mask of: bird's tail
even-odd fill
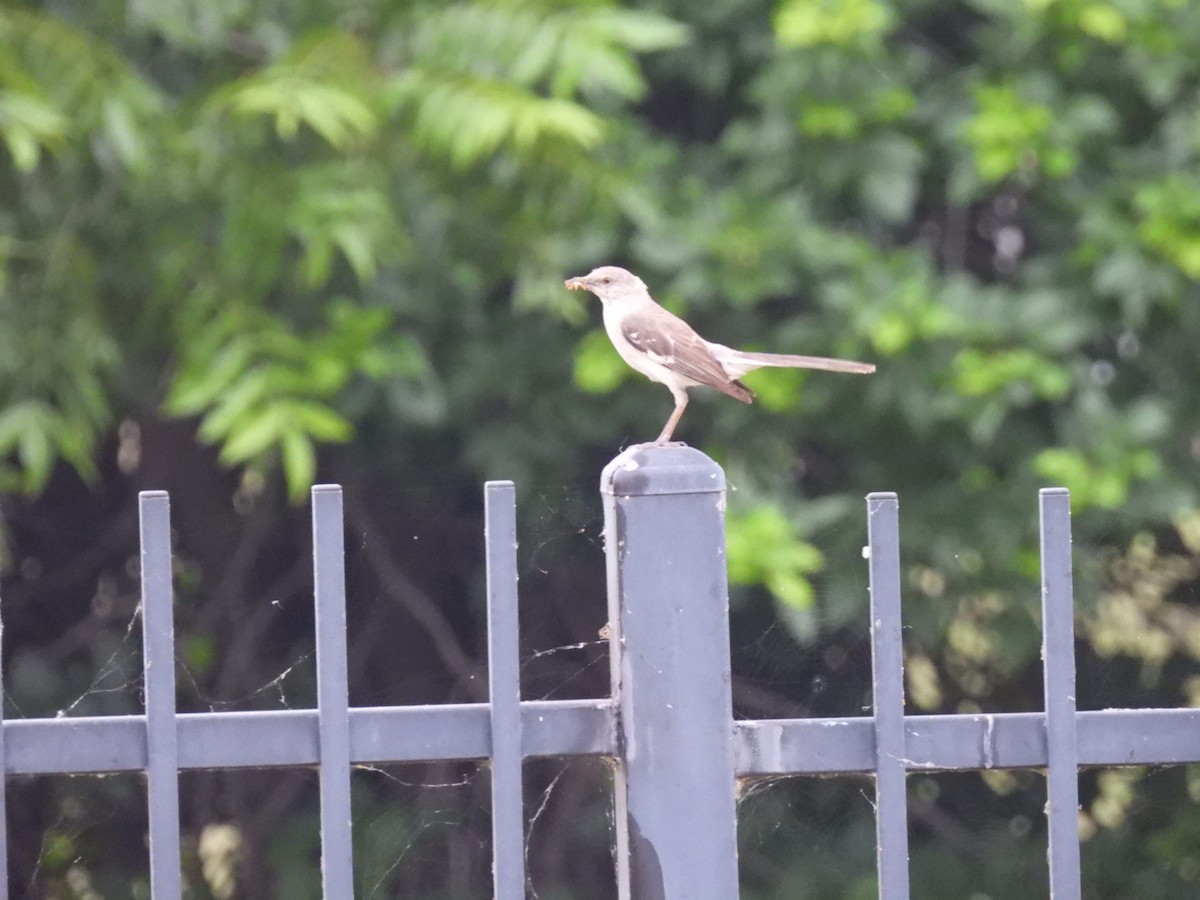
[[[721,354],[720,360],[725,369],[732,377],[737,378],[749,372],[762,367],[782,367],[815,369],[835,372],[859,374],[869,374],[875,371],[875,365],[856,361],[823,357],[753,352],[723,348],[728,352]]]

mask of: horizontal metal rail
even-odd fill
[[[1048,763],[1044,713],[1000,713],[906,716],[905,721],[905,768],[911,772],[1045,767]],[[315,709],[178,714],[177,736],[180,769],[193,769],[316,765],[319,759],[318,715]],[[734,725],[736,770],[738,777],[873,773],[876,765],[873,717],[840,718],[737,721]],[[5,774],[102,773],[143,770],[148,766],[145,715],[4,721]],[[490,755],[488,704],[350,708],[350,759],[353,764],[483,759]],[[1195,761],[1200,751],[1200,709],[1137,709],[1076,712],[1080,766],[1171,765]],[[615,717],[611,700],[522,701],[522,757],[615,756]]]
[[[905,766],[908,771],[940,771],[1046,767],[1048,760],[1044,713],[1002,713],[906,716],[905,721]],[[737,766],[740,776],[795,774],[871,773],[875,770],[874,720],[869,717],[749,721],[736,723],[740,736]],[[1200,752],[1200,709],[1137,709],[1078,712],[1076,716],[1080,766],[1171,765],[1195,760]]]
[[[307,766],[319,763],[319,729],[316,709],[178,714],[177,719],[178,760],[180,769]],[[4,721],[6,774],[99,773],[141,770],[147,767],[146,717],[142,715]],[[490,754],[490,725],[488,704],[446,704],[437,706],[349,708],[351,763],[411,762],[487,758]],[[616,748],[611,701],[605,700],[522,702],[522,756],[614,755]]]

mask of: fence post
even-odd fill
[[[1082,896],[1079,827],[1078,769],[1079,765],[1076,726],[1076,703],[1073,587],[1071,543],[1070,496],[1065,488],[1044,488],[1039,495],[1042,584],[1042,608],[1044,687],[1047,747],[1047,799],[1050,893],[1052,900],[1077,900]]]
[[[878,894],[881,900],[908,900],[910,895],[907,817],[903,638],[901,608],[901,580],[898,497],[893,493],[870,493],[867,498],[873,683],[873,711],[875,737],[877,866]]]
[[[521,900],[526,896],[525,843],[522,774],[522,731],[520,701],[518,586],[515,489],[511,481],[491,481],[486,484],[485,495],[489,692],[491,776],[492,780],[493,900]]]
[[[147,788],[151,895],[158,900],[177,900],[182,894],[178,769],[173,592],[169,497],[165,491],[142,491],[139,496],[143,645],[147,747]]]
[[[334,484],[322,484],[311,487],[314,584],[319,764],[318,776],[321,829],[321,856],[322,890],[325,900],[353,897],[352,801],[351,797],[345,559],[345,546],[342,487]]]
[[[0,653],[0,897],[7,897],[8,885],[7,829],[6,795],[6,776],[7,770],[4,743],[4,692],[2,658]],[[3,643],[3,619],[0,615],[0,648]]]
[[[738,897],[738,883],[729,629],[724,524],[725,480],[722,468],[699,451],[681,446],[630,448],[605,467],[600,486],[604,498],[612,688],[619,707],[621,758],[615,776],[618,887],[621,900],[682,900]]]

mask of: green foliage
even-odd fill
[[[590,332],[581,340],[575,354],[574,367],[574,381],[581,389],[593,393],[608,393],[630,377],[630,370],[617,354],[606,334],[601,328]]]
[[[380,124],[370,87],[375,74],[368,48],[357,38],[339,30],[311,35],[291,48],[283,57],[250,76],[233,83],[210,100],[214,111],[248,119],[264,117],[272,123],[278,136],[285,141],[295,140],[302,125],[308,127],[335,149],[350,149],[375,134]]]
[[[862,39],[876,39],[885,33],[894,20],[893,12],[888,4],[879,0],[786,0],[776,14],[775,27],[781,43],[790,47],[812,47],[822,44],[846,45]]]
[[[580,5],[548,10],[537,5],[453,3],[421,8],[403,50],[407,65],[389,81],[386,93],[390,104],[411,123],[412,137],[425,152],[446,157],[459,168],[472,165],[505,148],[555,159],[565,152],[569,158],[595,148],[603,135],[603,119],[579,100],[610,95],[630,100],[642,96],[646,86],[629,52],[656,50],[678,45],[686,33],[677,23],[653,13],[619,9],[604,5]]]
[[[968,348],[959,353],[955,359],[957,389],[966,396],[981,397],[1012,387],[1019,388],[1024,395],[1045,400],[1057,400],[1065,397],[1071,386],[1070,375],[1065,369],[1033,351],[1022,349],[985,353],[976,348]]]
[[[382,309],[362,312],[358,346],[316,347],[304,305],[280,304],[283,296],[306,296],[309,304],[370,290],[385,266],[441,253],[450,231],[471,231],[549,163],[593,200],[614,189],[587,156],[602,137],[602,117],[589,103],[634,99],[646,89],[632,53],[678,45],[686,30],[664,16],[601,5],[559,7],[426,4],[390,14],[386,40],[368,41],[351,30],[328,26],[301,29],[289,42],[255,33],[248,50],[258,64],[215,59],[216,80],[145,82],[103,37],[37,12],[0,13],[0,138],[10,153],[15,189],[30,200],[47,191],[92,191],[97,200],[74,218],[24,221],[0,245],[0,311],[12,352],[5,354],[5,485],[37,491],[60,458],[90,477],[96,437],[111,421],[112,370],[118,358],[155,365],[163,332],[179,336],[178,370],[164,374],[167,413],[204,416],[199,437],[222,446],[221,460],[232,465],[280,460],[293,497],[300,498],[314,470],[317,445],[349,440],[354,424],[331,405],[354,371],[371,368],[376,378],[411,377],[424,365],[415,341],[383,341]],[[518,260],[513,248],[545,245],[522,290],[540,305],[561,302],[544,289],[544,272],[558,273],[566,251],[553,227],[579,199],[537,198],[532,186],[528,223],[474,244],[493,259]],[[85,347],[39,347],[18,338],[44,316],[22,301],[31,284],[60,317],[77,308],[69,337]],[[445,161],[457,168],[494,163],[479,183],[458,185],[474,197],[446,219]],[[103,260],[100,233],[110,221],[132,230],[118,240],[142,240],[152,252],[141,259]],[[192,23],[165,12],[141,24],[204,54],[218,47],[187,32]],[[484,279],[453,266],[422,288],[426,291],[474,290],[503,278],[498,269]],[[107,326],[137,307],[120,289],[124,281],[155,298],[135,329],[116,337]],[[156,398],[134,393],[133,406],[153,410]],[[394,370],[363,360],[372,354],[394,358]],[[352,317],[343,310],[333,341]]]
[[[14,166],[18,171],[29,172],[36,168],[40,161],[43,150],[51,150],[65,136],[67,120],[61,113],[39,98],[7,90],[0,97],[0,127]]]
[[[995,182],[1015,174],[1037,170],[1052,178],[1067,175],[1076,167],[1077,160],[1073,151],[1053,141],[1051,134],[1054,120],[1053,111],[1047,106],[1023,101],[1015,89],[1008,85],[982,85],[974,92],[979,111],[966,125],[966,140],[974,148],[976,165],[983,180]]]
[[[1200,340],[1200,118],[1196,110],[1200,7],[1182,0],[975,0],[955,5],[887,0],[740,0],[728,4],[547,0],[268,4],[214,3],[11,4],[0,11],[0,479],[4,499],[6,645],[45,639],[44,613],[91,594],[81,580],[39,596],[31,585],[42,559],[100,578],[60,547],[86,501],[103,506],[139,487],[199,485],[178,495],[179,517],[219,536],[203,565],[181,566],[197,625],[181,646],[192,677],[227,688],[246,672],[219,626],[237,589],[212,586],[230,560],[222,538],[293,514],[270,490],[247,502],[245,485],[281,483],[278,495],[298,502],[324,466],[384,508],[409,507],[396,483],[437,485],[446,571],[471,570],[462,502],[485,476],[592,491],[599,463],[619,447],[657,434],[670,401],[621,362],[598,327],[598,308],[561,288],[563,278],[605,261],[629,266],[706,337],[736,346],[871,359],[880,370],[868,379],[798,371],[754,373],[755,406],[696,398],[678,434],[718,455],[740,485],[729,515],[730,576],[746,601],[734,611],[787,646],[760,651],[763,671],[810,667],[780,689],[788,706],[810,708],[797,683],[846,680],[833,663],[864,617],[861,495],[891,488],[902,494],[906,632],[929,709],[1036,707],[1036,488],[1054,483],[1072,488],[1081,604],[1081,662],[1136,669],[1140,702],[1198,702],[1181,674],[1195,663],[1191,523],[1198,514],[1195,349]],[[1190,818],[1143,823],[1095,816],[1095,838],[1132,897],[1162,871],[1186,881]],[[913,834],[917,874],[948,896],[1005,892],[1036,853],[1009,835],[1006,852],[947,868],[936,846]],[[764,839],[754,896],[869,894],[870,881],[802,866]],[[470,647],[477,593],[438,584],[437,599]],[[46,890],[56,889],[79,847],[58,828],[47,834]],[[24,656],[61,695],[77,676],[40,645]],[[830,854],[870,853],[870,824],[838,829]],[[258,596],[257,547],[232,566],[246,596]],[[964,834],[985,843],[1009,832],[962,817]],[[1114,802],[1144,788],[1107,779],[1098,794]],[[277,842],[281,861],[311,848],[291,832]],[[395,659],[420,656],[422,635],[404,635]],[[254,475],[229,499],[224,468]],[[1124,828],[1155,836],[1148,851],[1130,847]],[[217,448],[213,454],[173,452],[192,440]],[[1140,592],[1121,580],[1131,571],[1157,591]],[[773,820],[805,811],[765,803]],[[107,894],[131,893],[132,874]]]
[[[48,404],[40,401],[28,400],[7,406],[0,415],[0,452],[10,459],[15,453],[15,465],[5,465],[0,471],[0,484],[7,490],[22,490],[33,493],[41,490],[50,477],[56,457],[60,456],[76,468],[81,475],[91,478],[95,474],[91,431]]]
[[[1090,462],[1080,451],[1063,448],[1046,448],[1033,459],[1034,470],[1049,481],[1069,488],[1072,492],[1072,505],[1081,510],[1091,507],[1118,508],[1127,501],[1134,482],[1138,480],[1151,480],[1160,474],[1161,462],[1158,454],[1148,448],[1141,448],[1108,460],[1107,464]]]
[[[292,500],[303,501],[316,473],[316,445],[323,443],[344,443],[353,436],[353,425],[332,406],[356,373],[378,379],[390,374],[418,375],[424,363],[415,346],[400,335],[383,340],[390,319],[385,310],[357,308],[347,302],[332,302],[322,331],[304,335],[295,334],[275,316],[234,311],[216,318],[193,337],[165,404],[166,412],[182,416],[202,415],[198,431],[200,440],[221,445],[220,459],[228,465],[265,462],[273,451],[278,451]]]
[[[1189,278],[1200,278],[1200,184],[1195,179],[1172,173],[1156,183],[1145,185],[1134,196],[1134,207],[1139,215],[1138,234],[1147,246],[1172,262]]]
[[[776,507],[760,506],[743,511],[729,512],[726,524],[729,581],[733,584],[763,584],[784,604],[799,609],[808,608],[814,602],[814,592],[808,576],[822,568],[824,561],[819,550],[795,537],[789,524]]]

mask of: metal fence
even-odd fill
[[[736,898],[736,779],[783,775],[864,773],[875,775],[879,896],[889,900],[909,897],[906,776],[909,772],[1031,767],[1047,768],[1050,893],[1057,900],[1081,897],[1077,780],[1078,767],[1183,763],[1200,760],[1200,709],[1075,711],[1070,517],[1067,491],[1049,488],[1040,494],[1045,713],[906,716],[904,711],[898,504],[894,493],[867,497],[874,715],[848,718],[736,721],[732,720],[728,601],[724,552],[725,474],[711,459],[687,447],[631,449],[610,462],[602,477],[608,574],[612,697],[594,700],[521,702],[519,683],[515,499],[511,482],[486,485],[486,525],[490,703],[395,707],[348,707],[342,495],[337,485],[312,488],[318,689],[318,709],[176,714],[169,499],[162,491],[140,495],[146,715],[14,720],[0,728],[0,768],[8,775],[145,771],[148,785],[151,890],[156,900],[181,896],[178,778],[180,770],[309,765],[319,767],[323,890],[327,899],[353,897],[350,774],[352,765],[481,758],[490,761],[492,778],[494,895],[505,900],[526,896],[522,764],[526,758],[589,755],[615,759],[616,865],[620,898]],[[0,885],[7,884],[3,782],[0,778]]]

